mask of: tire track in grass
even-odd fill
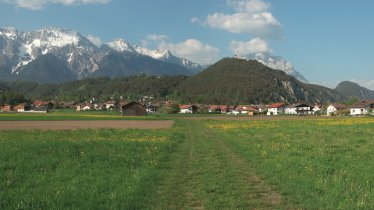
[[[234,151],[229,145],[225,143],[225,137],[212,129],[205,127],[203,123],[199,121],[181,120],[179,126],[183,126],[185,138],[179,152],[175,154],[175,159],[170,173],[160,191],[159,197],[164,205],[157,208],[162,209],[263,209],[288,209],[293,208],[288,205],[283,197],[256,174],[256,172],[246,159]]]

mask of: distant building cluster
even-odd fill
[[[216,105],[194,104],[178,104],[177,102],[169,100],[162,100],[156,103],[152,103],[145,99],[139,102],[122,100],[114,100],[101,103],[96,103],[88,102],[84,103],[72,102],[58,102],[37,100],[32,103],[23,103],[15,105],[14,106],[5,104],[0,107],[0,112],[30,112],[45,113],[53,111],[55,109],[69,109],[79,111],[116,111],[121,112],[123,116],[143,116],[152,113],[158,112],[160,108],[172,109],[173,105],[177,105],[177,111],[171,113],[190,114],[200,113],[213,114],[242,115],[269,115],[267,116],[276,115],[326,115],[330,116],[341,115],[349,115],[353,116],[373,114],[374,110],[374,100],[363,100],[355,104],[348,106],[344,104],[330,104],[325,106],[317,104],[311,105],[304,103],[294,104],[290,105],[282,102],[263,105],[239,105],[235,106],[231,105]]]

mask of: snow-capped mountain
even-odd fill
[[[111,48],[119,52],[127,52],[138,53],[142,55],[148,56],[153,58],[159,60],[178,65],[183,66],[189,69],[193,72],[196,73],[202,70],[204,67],[196,63],[194,63],[184,58],[181,58],[173,55],[170,51],[166,50],[156,49],[157,50],[152,50],[135,45],[133,45],[126,41],[122,39],[117,39],[113,41],[106,44],[107,45]]]
[[[255,53],[249,54],[243,57],[244,59],[251,60],[256,60],[268,67],[275,69],[284,71],[285,73],[294,77],[298,80],[305,83],[309,83],[308,82],[299,72],[295,70],[292,64],[281,56],[273,56],[265,52],[259,52]]]
[[[28,32],[19,31],[14,28],[9,27],[7,28],[0,28],[0,77],[4,79],[18,79],[42,82],[50,82],[79,79],[94,75],[107,76],[124,76],[143,73],[157,75],[192,74],[201,69],[199,65],[182,58],[178,58],[167,51],[151,50],[134,45],[122,39],[118,39],[98,47],[91,42],[88,38],[78,32],[66,29],[56,28],[46,28],[39,30]],[[61,77],[57,80],[46,75],[52,76],[57,74]],[[58,69],[53,63],[58,63]]]

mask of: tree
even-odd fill
[[[179,113],[180,112],[180,108],[178,103],[174,103],[173,105],[172,103],[171,109],[172,113]]]

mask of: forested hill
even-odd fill
[[[232,58],[224,58],[200,73],[189,78],[177,87],[178,94],[183,102],[196,103],[221,104],[230,104],[267,103],[281,101],[289,103],[307,102],[310,103],[326,103],[346,100],[341,94],[335,90],[316,85],[305,84],[298,81],[293,77],[288,75],[281,71],[269,68],[254,60],[247,60]]]
[[[374,91],[360,86],[360,85],[357,84],[349,81],[344,81],[337,85],[338,86],[334,89],[336,90],[342,94],[347,97],[353,97],[359,99],[374,99]]]
[[[97,78],[89,78],[66,83],[54,84],[40,84],[28,82],[6,82],[0,83],[7,88],[24,95],[28,98],[35,99],[51,100],[70,101],[77,101],[81,102],[88,101],[94,98],[102,101],[114,99],[120,99],[121,96],[130,98],[134,100],[138,99],[139,97],[152,95],[156,97],[162,98],[172,94],[176,86],[178,85],[188,77],[184,76],[166,76],[162,77],[139,75],[140,76],[135,76],[116,78],[101,77]]]

